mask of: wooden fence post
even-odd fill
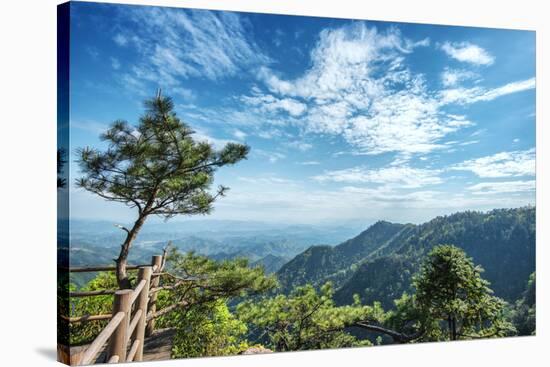
[[[118,362],[125,362],[127,349],[128,335],[128,329],[131,316],[131,296],[134,291],[128,289],[124,290],[120,290],[115,293],[113,308],[113,317],[120,312],[124,312],[125,316],[111,337],[109,343],[107,357],[108,362],[113,355],[119,356]]]
[[[152,265],[153,269],[156,266],[155,272],[161,272],[162,270],[161,268],[163,260],[163,255],[153,255],[152,258]],[[151,313],[155,313],[156,309],[156,304],[157,296],[158,292],[156,292],[151,295],[149,302],[148,309]],[[153,333],[155,325],[155,320],[153,317],[147,324],[145,334],[145,336],[149,336]],[[151,288],[158,287],[160,282],[160,276],[153,276],[150,282]]]
[[[137,300],[137,309],[141,309],[142,313],[139,321],[134,332],[133,340],[139,340],[138,350],[135,356],[134,361],[142,361],[143,357],[143,352],[145,335],[146,321],[148,310],[149,294],[150,284],[151,282],[152,266],[144,266],[139,268],[138,277],[138,285],[141,280],[146,280],[145,286],[142,291]]]

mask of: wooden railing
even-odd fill
[[[163,273],[165,256],[155,255],[152,259],[152,265],[128,266],[129,270],[138,270],[136,285],[133,289],[119,290],[105,290],[78,292],[71,292],[69,297],[90,297],[104,295],[114,295],[112,314],[88,315],[70,317],[62,315],[61,317],[70,323],[85,322],[100,320],[110,320],[89,346],[85,349],[81,357],[72,362],[77,365],[86,365],[94,363],[107,343],[105,362],[112,363],[142,361],[145,338],[153,332],[155,325],[155,318],[165,314],[176,307],[170,306],[164,310],[156,311],[156,303],[158,291],[164,289],[172,289],[177,285],[169,286],[160,286],[160,276],[168,273]],[[82,272],[115,271],[115,267],[103,267],[75,268],[65,269],[70,272]]]

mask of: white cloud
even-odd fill
[[[276,98],[275,96],[267,94],[259,94],[252,96],[242,96],[240,100],[250,106],[257,107],[260,111],[269,112],[274,112],[285,111],[292,116],[299,116],[303,114],[306,110],[306,105],[294,99],[290,98]]]
[[[536,88],[536,81],[534,77],[526,80],[513,82],[507,84],[503,86],[492,89],[487,89],[480,87],[447,89],[440,92],[440,97],[442,105],[451,103],[462,104],[469,104],[484,101],[490,101],[502,96],[514,93],[516,93]]]
[[[467,42],[454,43],[446,42],[441,45],[441,48],[446,54],[455,59],[462,62],[465,62],[477,65],[489,65],[493,64],[495,59],[491,54],[481,47],[477,45]]]
[[[233,143],[236,141],[226,139],[222,139],[216,138],[208,134],[206,131],[199,129],[194,128],[193,131],[194,130],[193,138],[197,140],[198,141],[203,141],[213,145],[215,149],[221,149],[228,143]]]
[[[293,141],[287,142],[284,144],[289,147],[297,149],[301,151],[305,151],[309,150],[314,146],[311,144],[306,142],[295,140],[297,141]]]
[[[447,68],[440,74],[442,85],[446,87],[451,87],[456,85],[463,81],[473,79],[478,77],[478,74],[468,70]]]
[[[286,155],[280,152],[268,151],[261,149],[255,148],[257,149],[252,149],[252,154],[253,154],[263,159],[267,159],[270,163],[275,163],[282,159],[286,158]]]
[[[298,162],[298,164],[305,165],[319,165],[322,163],[318,161],[304,161],[302,162]]]
[[[291,185],[296,185],[296,181],[292,180],[271,175],[267,176],[261,177],[238,177],[238,180],[244,182],[251,184],[258,185],[282,185],[286,186]]]
[[[535,180],[529,180],[527,181],[519,181],[497,182],[485,182],[476,184],[468,187],[467,189],[475,195],[486,195],[499,194],[518,193],[531,192],[535,190],[536,186]]]
[[[444,137],[474,123],[464,118],[459,120],[441,111],[440,97],[429,91],[422,75],[412,73],[405,64],[403,57],[416,47],[429,45],[429,39],[416,42],[403,38],[396,28],[380,33],[375,27],[367,27],[365,23],[355,23],[350,26],[323,30],[315,47],[311,52],[312,67],[301,76],[293,80],[284,80],[277,73],[266,67],[261,68],[258,76],[271,92],[287,98],[291,97],[308,105],[304,115],[300,115],[298,126],[309,133],[340,135],[355,148],[356,153],[375,154],[394,152],[409,155],[417,153],[427,153],[444,147],[440,142]]]
[[[477,97],[475,101],[489,101],[505,95],[519,92],[536,88],[536,82],[535,78],[531,78],[523,81],[509,83],[501,87],[486,91],[485,93]]]
[[[233,131],[233,136],[237,139],[242,141],[243,140],[247,137],[247,134],[241,130],[237,129]]]
[[[437,191],[417,191],[404,193],[392,190],[385,187],[374,189],[351,186],[342,187],[342,192],[354,195],[359,195],[367,199],[368,201],[376,203],[388,203],[388,205],[395,205],[399,206],[404,205],[406,206],[414,203],[422,205],[434,201],[435,197],[438,193]]]
[[[111,64],[112,68],[116,70],[120,69],[120,65],[121,67],[119,60],[117,58],[111,57]]]
[[[74,119],[70,121],[70,127],[73,128],[90,132],[97,136],[104,133],[109,129],[110,125],[108,124],[95,121],[85,120],[74,120]]]
[[[172,8],[142,7],[124,16],[134,25],[115,24],[121,30],[114,38],[115,43],[121,46],[133,48],[139,56],[139,60],[130,70],[129,74],[135,78],[168,87],[177,86],[183,78],[199,76],[214,80],[248,71],[252,66],[269,62],[268,58],[249,37],[244,19],[236,13],[226,12],[216,13],[204,10],[188,10]]]
[[[374,62],[392,58],[398,53],[410,53],[413,49],[410,42],[404,42],[399,31],[395,27],[384,33],[379,33],[375,27],[368,28],[364,23],[355,23],[354,25],[333,29],[326,29],[321,32],[319,41],[311,53],[313,66],[305,75],[293,81],[285,81],[281,79],[271,70],[265,67],[260,69],[259,78],[265,82],[272,92],[293,96],[307,98],[315,98],[323,100],[338,97],[339,92],[357,86],[356,82],[374,71]],[[369,79],[361,86],[366,89],[378,87],[370,84]]]
[[[470,171],[480,177],[485,178],[517,177],[522,176],[534,176],[536,171],[535,162],[535,148],[522,151],[501,152],[493,155],[465,161],[450,167],[451,170]]]
[[[127,37],[120,33],[117,33],[113,38],[113,40],[117,45],[122,46],[126,46],[128,42],[128,41]]]
[[[170,92],[173,94],[181,96],[186,102],[193,101],[196,99],[196,94],[190,89],[179,87],[172,87],[174,88],[170,88]]]
[[[378,169],[368,169],[364,167],[356,167],[348,169],[329,171],[325,171],[323,174],[312,177],[315,181],[324,182],[330,181],[344,183],[371,183],[393,185],[397,185],[401,188],[419,188],[428,185],[435,185],[444,182],[439,175],[441,171],[439,170],[420,169],[407,166],[391,166]]]

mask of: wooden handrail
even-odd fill
[[[71,292],[69,293],[69,297],[86,297],[95,296],[108,295],[112,295],[118,290],[97,290],[95,291],[91,291],[75,292]]]
[[[132,305],[139,296],[144,289],[144,288],[146,284],[146,280],[144,279],[142,279],[137,285],[134,289],[133,293],[130,298],[130,302]]]
[[[86,315],[74,317],[68,317],[64,315],[60,315],[60,319],[61,318],[71,323],[86,322],[90,321],[107,320],[112,318],[112,314],[101,314],[97,315]]]
[[[154,276],[155,273],[162,273],[163,269],[162,268],[164,261],[164,256],[160,255],[153,255],[152,258],[153,273],[151,274],[151,278],[150,287],[155,288],[160,286],[160,276]],[[156,307],[157,293],[151,293],[148,304],[147,309],[154,313],[156,312]],[[145,331],[145,336],[149,336],[153,333],[155,326],[155,319],[147,319],[147,323]]]
[[[82,322],[96,320],[111,320],[105,327],[86,350],[79,364],[90,364],[97,356],[102,347],[109,341],[106,359],[108,363],[114,363],[136,361],[142,361],[144,341],[146,329],[152,330],[154,326],[154,318],[165,314],[177,307],[187,303],[181,302],[156,312],[156,304],[157,292],[163,289],[173,289],[183,282],[179,281],[174,284],[166,286],[160,286],[160,275],[167,274],[163,272],[164,256],[153,256],[152,264],[145,266],[130,266],[126,269],[133,270],[138,269],[138,281],[134,289],[120,290],[100,290],[77,292],[69,292],[70,297],[84,297],[114,294],[113,311],[111,315],[86,315],[78,317],[72,317],[60,316],[70,322]],[[104,267],[65,268],[71,272],[115,271],[115,267],[106,266]]]
[[[80,364],[83,365],[91,364],[94,359],[97,355],[103,346],[111,336],[118,327],[120,323],[124,320],[125,316],[125,312],[119,312],[113,316],[111,320],[107,325],[101,332],[87,349],[83,356]]]
[[[149,292],[151,281],[151,275],[153,271],[152,266],[149,266],[140,268],[138,275],[139,279],[145,280],[144,288],[139,295],[136,306],[141,313],[138,320],[139,320],[135,329],[132,334],[133,339],[141,342],[139,344],[133,360],[138,361],[142,361],[143,357],[143,353],[145,333],[146,324],[147,322],[146,317],[148,308],[149,296]]]
[[[118,355],[113,355],[107,362],[108,364],[117,363],[118,363],[120,358],[119,357]]]
[[[128,351],[127,362],[135,361],[134,360],[134,359],[136,356],[139,348],[141,344],[139,339],[137,339],[132,343],[129,353]]]
[[[116,271],[116,266],[103,266],[81,267],[73,267],[59,266],[58,269],[66,271],[73,273],[89,272],[110,271]],[[138,269],[142,266],[147,266],[145,265],[130,265],[125,268],[128,270],[136,270]]]
[[[129,338],[130,339],[134,331],[140,320],[141,316],[143,312],[141,309],[138,309],[135,314],[133,318],[130,323],[128,330],[128,334]]]
[[[130,321],[132,304],[129,300],[134,290],[124,289],[126,290],[121,290],[116,293],[113,305],[113,313],[117,314],[121,312],[124,313],[124,317],[118,327],[113,334],[109,341],[107,356],[118,355],[120,358],[120,362],[126,362],[126,357],[128,338],[128,333],[127,333]]]

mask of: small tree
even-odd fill
[[[507,335],[514,327],[504,318],[504,301],[497,297],[493,296],[488,282],[481,278],[482,268],[474,265],[471,259],[460,249],[451,245],[441,245],[435,247],[429,254],[423,265],[419,275],[414,278],[414,284],[416,288],[416,305],[427,320],[446,323],[448,338],[453,341],[462,338],[478,338]]]
[[[137,209],[137,218],[131,228],[120,227],[127,233],[119,254],[115,260],[117,281],[121,288],[131,288],[126,269],[129,251],[134,240],[148,217],[154,214],[167,219],[180,214],[185,215],[207,214],[211,212],[215,200],[226,192],[227,188],[221,185],[215,193],[209,192],[216,169],[226,165],[232,165],[245,158],[250,150],[248,146],[229,142],[218,152],[208,143],[195,141],[192,136],[194,132],[175,115],[173,101],[168,97],[161,96],[159,91],[157,97],[145,102],[146,112],[140,119],[138,126],[134,127],[121,120],[114,122],[109,130],[101,135],[101,139],[109,144],[105,152],[88,147],[78,150],[78,160],[83,176],[77,180],[77,186],[89,191],[108,201],[119,202]]]
[[[258,295],[273,289],[277,283],[274,275],[266,276],[262,267],[250,267],[247,259],[242,258],[220,261],[216,261],[192,252],[183,254],[172,248],[166,261],[171,275],[169,281],[176,287],[169,291],[160,291],[158,303],[166,305],[160,308],[173,310],[157,319],[159,326],[176,328],[172,356],[177,358],[236,354],[250,347],[245,338],[247,329],[245,323],[238,319],[229,311],[228,304],[233,304],[235,300]]]

